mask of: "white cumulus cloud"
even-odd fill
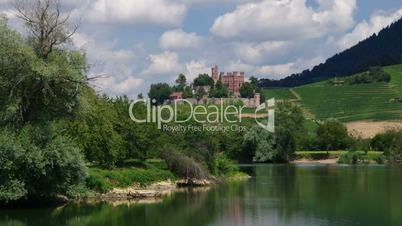
[[[163,53],[157,54],[151,54],[149,57],[150,63],[148,67],[141,73],[144,75],[149,75],[154,76],[154,75],[175,77],[178,73],[182,72],[183,68],[181,64],[179,62],[179,57],[177,53],[170,51],[164,51]]]
[[[265,1],[242,4],[238,6],[234,11],[227,13],[217,18],[211,28],[211,32],[217,36],[225,38],[235,38],[249,40],[290,40],[321,37],[327,33],[345,31],[354,25],[353,13],[356,8],[356,0],[316,0],[319,5],[317,9],[307,6],[306,0],[263,0]]]
[[[164,49],[174,49],[193,48],[199,48],[202,44],[202,38],[195,33],[187,33],[185,32],[181,29],[174,29],[176,30],[171,30],[164,33],[162,35],[160,38],[160,46]]]
[[[234,44],[234,51],[238,57],[248,63],[258,64],[264,61],[269,61],[279,57],[287,53],[287,49],[290,45],[290,43],[283,41],[268,41],[266,42],[257,43],[253,43],[243,42]]]
[[[156,24],[177,26],[181,23],[186,13],[187,8],[184,4],[170,0],[133,0],[129,1],[125,0],[93,0],[84,12],[93,22],[110,23],[139,24]]]
[[[132,77],[134,76],[129,76],[129,77],[121,81],[117,81],[115,77],[106,77],[97,79],[94,83],[96,87],[102,87],[103,91],[106,88],[108,92],[117,95],[128,95],[133,98],[136,92],[137,94],[138,88],[144,84],[144,79],[138,78]]]
[[[200,61],[193,60],[187,63],[186,62],[187,79],[190,81],[194,80],[199,74],[209,74],[210,72],[210,66],[207,66],[206,62],[202,60]]]
[[[402,17],[402,8],[392,13],[380,12],[375,13],[370,17],[369,21],[365,20],[356,25],[352,32],[348,33],[338,40],[336,40],[336,44],[339,49],[343,50],[351,47],[356,44],[360,41],[365,39],[378,32],[385,27],[396,21]]]

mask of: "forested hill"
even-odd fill
[[[335,77],[347,76],[353,74],[365,71],[374,66],[387,66],[402,63],[402,19],[385,28],[376,35],[376,34],[352,47],[330,58],[324,63],[314,67],[312,70],[306,70],[301,73],[292,75],[280,80],[261,79],[260,87],[293,87],[324,80]]]

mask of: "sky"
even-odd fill
[[[79,23],[80,27],[72,39],[72,45],[86,52],[91,66],[90,75],[103,75],[92,84],[98,91],[112,96],[125,95],[134,98],[140,93],[146,94],[151,84],[161,82],[173,84],[178,74],[184,73],[190,81],[201,73],[209,73],[212,66],[217,64],[221,71],[244,71],[246,75],[262,78],[279,79],[312,67],[323,62],[329,57],[356,44],[402,17],[402,1],[398,0],[224,0],[61,0],[65,13],[71,13],[71,24]],[[0,0],[0,13],[8,16],[10,26],[23,33],[23,26],[16,17],[9,0]]]

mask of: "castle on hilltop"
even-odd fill
[[[213,104],[218,105],[224,103],[229,103],[240,102],[246,107],[251,108],[255,108],[261,105],[261,97],[260,93],[254,93],[254,97],[250,98],[242,98],[240,94],[240,89],[245,83],[245,72],[229,72],[225,74],[224,72],[219,72],[218,66],[215,66],[211,68],[211,77],[215,85],[220,81],[223,85],[227,86],[231,96],[224,98],[212,98],[208,96],[212,88],[214,88],[209,85],[205,86],[196,86],[192,85],[192,90],[194,95],[200,89],[205,90],[205,95],[201,98],[184,98],[188,102],[192,104]],[[174,92],[170,95],[170,99],[166,101],[166,104],[171,103],[175,101],[183,99],[183,93],[184,92]]]
[[[225,85],[227,86],[229,91],[233,93],[235,96],[239,96],[240,92],[240,89],[245,82],[245,74],[244,72],[240,72],[240,73],[236,71],[234,72],[227,72],[226,74],[223,72],[219,72],[218,66],[216,64],[215,66],[211,68],[211,76],[215,83],[215,84],[219,81],[220,81]]]

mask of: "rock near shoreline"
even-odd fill
[[[148,199],[158,199],[162,197],[167,196],[180,189],[186,187],[206,187],[217,183],[215,180],[205,179],[180,179],[182,180],[173,181],[169,180],[156,183],[143,187],[136,185],[126,188],[115,188],[108,192],[104,194],[100,194],[99,198],[103,201],[116,201],[125,200]]]

